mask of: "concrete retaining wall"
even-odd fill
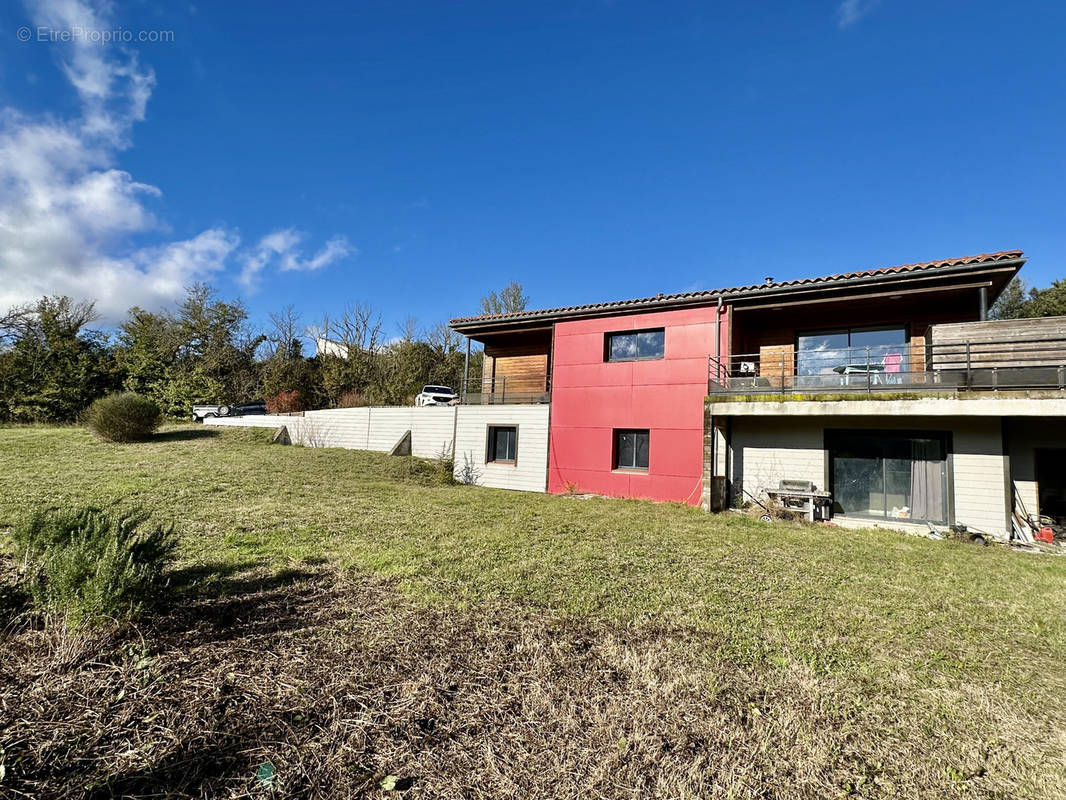
[[[545,492],[547,482],[549,405],[509,405],[429,407],[368,407],[311,411],[302,416],[258,416],[211,418],[204,425],[238,427],[287,427],[293,444],[389,452],[407,432],[411,432],[411,455],[423,458],[436,458],[442,451],[455,452],[457,478],[468,458],[478,477],[477,484],[491,487]],[[489,430],[493,426],[514,426],[518,429],[516,458],[513,464],[492,463],[487,460]]]

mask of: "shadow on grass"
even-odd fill
[[[181,428],[183,429],[165,430],[154,434],[150,441],[155,442],[171,442],[197,440],[218,437],[219,431],[213,428]]]
[[[0,674],[20,675],[22,691],[0,689],[0,707],[14,703],[15,729],[0,721],[0,746],[20,767],[8,775],[12,788],[30,795],[105,797],[214,796],[239,785],[245,793],[270,795],[274,784],[256,775],[272,759],[282,767],[274,750],[286,748],[288,730],[311,731],[318,718],[318,704],[298,697],[299,714],[293,718],[288,705],[273,706],[280,682],[290,687],[303,679],[299,663],[315,646],[319,632],[337,630],[353,609],[337,591],[337,575],[331,568],[309,563],[278,571],[257,563],[196,565],[173,570],[166,600],[133,626],[106,636],[83,668],[65,673],[42,668],[53,645],[43,633],[29,634],[19,643],[12,642]],[[153,731],[165,730],[149,763],[116,760],[113,743],[144,735],[143,719],[158,719]],[[67,743],[94,740],[79,762],[61,763],[50,757],[54,737]],[[127,687],[110,702],[106,737],[99,737],[99,711],[94,696],[116,696],[116,687]],[[362,791],[381,779],[357,763],[352,778]],[[0,582],[0,612],[23,601]],[[290,752],[284,774],[300,773]]]

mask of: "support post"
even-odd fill
[[[986,321],[988,318],[988,288],[983,286],[978,289],[979,297],[979,317],[980,321]]]
[[[466,398],[466,394],[469,393],[469,372],[471,349],[471,340],[469,336],[466,337],[466,347],[464,363],[464,368],[463,385],[460,394],[460,402],[465,404]]]

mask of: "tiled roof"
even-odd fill
[[[532,310],[501,314],[493,314],[455,318],[449,321],[451,325],[465,326],[470,323],[515,321],[550,316],[582,315],[649,305],[688,301],[713,300],[735,294],[768,291],[790,287],[832,283],[839,281],[960,267],[973,266],[1015,261],[1023,257],[1022,250],[1011,250],[964,257],[896,266],[786,281],[769,282],[722,289],[706,290],[600,303]]]

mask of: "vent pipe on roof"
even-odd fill
[[[774,281],[773,277],[769,276],[768,275],[765,279],[765,285],[771,285],[775,282]]]

